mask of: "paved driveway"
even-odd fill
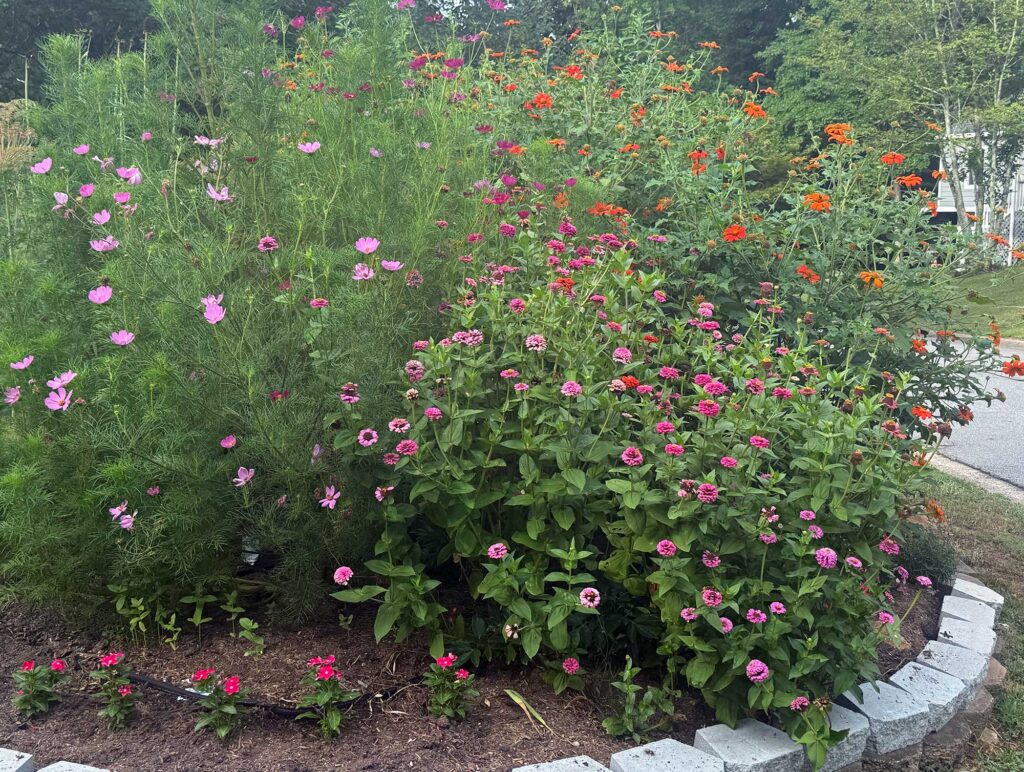
[[[1006,402],[994,402],[990,408],[979,402],[972,406],[975,416],[974,421],[966,427],[955,427],[952,437],[944,442],[940,454],[1024,489],[1024,377],[1011,378],[1001,375],[992,376],[992,385],[1006,394]],[[1005,360],[1017,354],[1024,360],[1024,346],[1003,342],[1001,353]]]

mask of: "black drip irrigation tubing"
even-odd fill
[[[207,695],[193,691],[138,673],[133,672],[127,676],[130,682],[193,702],[203,699]],[[337,703],[338,707],[349,710],[363,703],[376,699],[389,699],[409,687],[421,682],[421,678],[413,678],[404,683],[367,693],[353,699]],[[240,704],[246,707],[259,709],[277,717],[295,719],[302,713],[309,713],[308,709],[296,709],[277,704],[260,702],[256,700],[244,700]]]

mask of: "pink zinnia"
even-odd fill
[[[580,664],[577,659],[571,657],[565,659],[562,664],[563,670],[567,675],[574,675],[580,670]]]
[[[670,557],[676,554],[677,548],[675,544],[670,540],[666,539],[658,542],[656,549],[658,553],[664,557]]]
[[[504,558],[508,553],[508,549],[506,545],[502,543],[495,543],[488,548],[487,553],[489,558],[499,560]]]
[[[320,309],[325,308],[329,306],[329,301],[325,298],[318,298],[320,297],[311,299],[309,302],[310,307],[314,309]]]
[[[627,364],[632,361],[632,355],[629,349],[623,347],[619,347],[614,350],[612,357],[615,362],[622,364]]]
[[[621,459],[626,465],[631,467],[638,466],[643,463],[643,455],[638,448],[630,446],[623,451],[620,457]]]
[[[725,456],[720,459],[720,463],[723,467],[728,468],[735,468],[738,463],[737,459],[729,456]]]
[[[770,443],[768,439],[762,436],[756,435],[750,437],[749,441],[752,446],[761,449],[769,447]]]
[[[804,710],[810,706],[810,700],[805,696],[798,696],[791,701],[789,705],[790,711],[799,712]]]
[[[411,428],[409,421],[403,418],[395,418],[390,421],[388,425],[389,430],[395,433],[403,434]]]
[[[700,400],[697,406],[698,412],[707,417],[712,417],[717,416],[721,409],[719,404],[711,400]]]
[[[378,435],[376,431],[371,428],[365,428],[358,433],[357,440],[362,447],[369,447],[375,444],[378,440]]]
[[[341,566],[336,569],[333,575],[333,580],[336,584],[343,585],[347,585],[348,583],[354,575],[353,570],[347,566]]]
[[[770,612],[775,615],[780,615],[785,614],[787,610],[784,604],[778,601],[770,603],[769,608]]]
[[[702,561],[705,566],[709,568],[715,568],[719,566],[721,561],[720,557],[716,554],[709,551],[704,551],[702,557]]]
[[[931,587],[933,583],[929,577],[921,575],[923,576],[918,576],[914,579],[920,586],[925,587]]]
[[[543,335],[535,334],[526,337],[525,341],[526,349],[537,352],[544,352],[547,348],[547,342]]]
[[[703,483],[698,486],[696,495],[699,500],[705,503],[713,503],[718,499],[719,491],[715,485],[708,483]]]
[[[856,557],[852,556],[848,556],[845,560],[846,564],[853,568],[857,570],[861,570],[863,565],[861,560]]]
[[[582,590],[579,595],[580,603],[584,606],[590,608],[597,608],[601,600],[601,596],[597,589],[591,587],[587,587]]]
[[[799,514],[800,518],[806,521],[813,521],[816,517],[816,513],[811,510],[801,510]]]
[[[727,634],[733,629],[734,625],[730,619],[726,617],[720,617],[720,622],[723,628],[723,632]]]
[[[582,392],[582,388],[580,384],[574,381],[566,381],[561,388],[561,393],[567,397],[574,397],[579,396]]]
[[[767,616],[763,610],[750,608],[746,614],[747,621],[753,624],[759,624],[767,621]]]
[[[665,366],[659,369],[659,377],[670,380],[679,378],[679,369],[673,367]]]
[[[877,619],[880,623],[885,624],[891,624],[895,621],[894,617],[891,613],[884,611],[880,611],[877,615]]]
[[[427,419],[433,421],[439,420],[443,417],[443,413],[439,408],[435,407],[429,407],[424,410],[424,414]]]
[[[696,609],[692,607],[686,607],[681,610],[680,616],[684,621],[689,622],[695,621],[698,617]]]
[[[667,455],[677,457],[682,455],[685,451],[684,447],[675,443],[669,443],[664,446],[664,450]]]
[[[824,532],[818,525],[812,525],[807,527],[808,532],[813,538],[818,539],[822,538]]]
[[[655,432],[661,434],[667,434],[673,432],[675,428],[671,422],[667,421],[661,421],[656,424],[655,428]]]
[[[705,588],[702,592],[702,599],[706,606],[710,608],[715,608],[723,603],[723,594],[712,588]]]
[[[416,454],[419,448],[418,444],[412,439],[405,439],[398,443],[395,449],[398,454],[404,456],[411,456]]]
[[[883,552],[891,556],[897,556],[900,552],[900,547],[892,538],[887,536],[879,543],[879,549]]]
[[[835,551],[827,547],[818,549],[815,553],[815,559],[822,568],[829,569],[834,568],[837,564],[838,559]]]
[[[526,307],[525,301],[520,298],[515,298],[509,301],[508,306],[510,310],[517,314],[521,314],[525,311]]]
[[[758,659],[753,659],[746,665],[746,674],[749,680],[754,683],[760,683],[768,679],[771,675],[770,670],[766,664]]]

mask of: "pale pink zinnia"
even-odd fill
[[[496,543],[489,546],[487,553],[489,558],[499,560],[504,558],[508,553],[508,549],[506,545],[502,543]]]
[[[334,571],[333,579],[335,583],[343,586],[348,584],[348,583],[354,575],[354,571],[348,566],[341,566]]]
[[[597,608],[600,603],[601,599],[599,591],[592,587],[587,587],[582,590],[579,595],[580,603],[584,606],[590,608]]]

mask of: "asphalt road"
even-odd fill
[[[942,455],[1024,489],[1024,377],[1009,378],[1000,374],[992,376],[991,386],[1006,394],[1006,402],[994,402],[990,408],[978,402],[972,407],[975,417],[973,422],[965,427],[956,427],[951,438],[944,441],[941,450]],[[1024,345],[1004,343],[999,349],[1006,360],[1016,354],[1024,360]]]

